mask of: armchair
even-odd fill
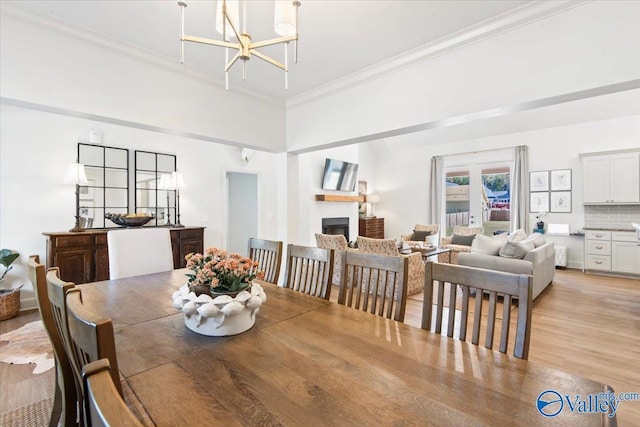
[[[417,252],[407,255],[399,254],[396,242],[392,239],[375,239],[358,236],[357,241],[359,251],[370,253],[395,256],[404,257],[408,258],[408,277],[407,296],[421,292],[424,288],[425,268],[421,253]]]
[[[439,247],[452,249],[449,253],[440,254],[438,257],[438,262],[448,262],[452,264],[458,264],[458,254],[461,252],[471,252],[471,246],[461,245],[452,243],[453,236],[441,237]],[[455,226],[453,229],[453,235],[465,236],[469,236],[484,233],[484,227]]]
[[[426,235],[425,239],[419,241],[415,240],[411,240],[414,233],[403,234],[400,240],[409,244],[414,244],[428,242],[432,243],[435,246],[437,246],[439,242],[438,236],[439,232],[439,224],[422,225],[424,224],[416,224],[414,228],[414,232],[428,232],[431,234],[427,236]]]
[[[334,264],[332,278],[332,285],[340,286],[342,261],[345,253],[348,248],[348,244],[344,235],[333,235],[316,233],[315,235],[317,247],[324,249],[334,249]]]

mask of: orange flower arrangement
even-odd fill
[[[208,285],[211,291],[218,293],[229,292],[237,292],[247,288],[255,278],[264,279],[264,272],[257,270],[258,263],[240,255],[235,253],[230,254],[226,251],[213,247],[205,250],[204,255],[199,253],[190,253],[185,256],[187,263],[186,267],[192,271],[186,274],[188,278],[188,284],[196,286],[199,285]]]

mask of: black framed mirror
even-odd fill
[[[156,217],[146,225],[158,226],[175,224],[176,219],[176,190],[172,189],[170,184],[172,172],[176,172],[177,159],[175,155],[136,150],[134,157],[135,181],[135,212],[152,214]]]
[[[127,213],[129,209],[129,149],[82,143],[78,143],[78,162],[84,165],[87,179],[89,184],[85,186],[81,186],[79,190],[79,207],[80,225],[85,229],[115,227],[116,225],[105,219],[105,213],[109,212],[116,213]]]

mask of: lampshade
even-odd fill
[[[239,0],[226,0],[227,14],[232,20],[238,31],[240,31],[239,12]],[[218,0],[217,4],[216,13],[216,30],[219,34],[223,34],[223,24],[225,21],[222,12],[223,0]],[[226,24],[226,34],[227,38],[236,37],[231,26],[227,21]]]
[[[88,185],[88,181],[85,172],[85,168],[83,164],[75,163],[69,163],[67,171],[63,183],[67,184],[82,185]]]
[[[292,0],[275,0],[274,27],[274,31],[281,36],[292,36],[296,34],[296,8],[294,5]]]
[[[158,185],[158,189],[161,190],[168,190],[171,182],[171,175],[169,174],[163,174],[159,176]]]
[[[179,172],[172,172],[170,182],[168,188],[172,190],[176,189],[180,189],[184,187],[183,175]]]
[[[366,202],[368,203],[375,204],[380,202],[380,196],[375,194],[369,194],[371,195],[366,195]]]

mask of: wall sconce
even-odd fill
[[[77,163],[69,163],[67,171],[63,183],[66,184],[75,184],[75,224],[73,228],[68,231],[73,232],[81,232],[85,230],[80,226],[79,217],[80,219],[79,209],[79,189],[81,185],[85,186],[89,184],[86,176],[84,164]]]
[[[184,182],[182,173],[176,171],[171,173],[170,183],[169,184],[168,189],[172,190],[176,190],[176,222],[173,227],[185,227],[180,221],[180,189],[184,187]]]

